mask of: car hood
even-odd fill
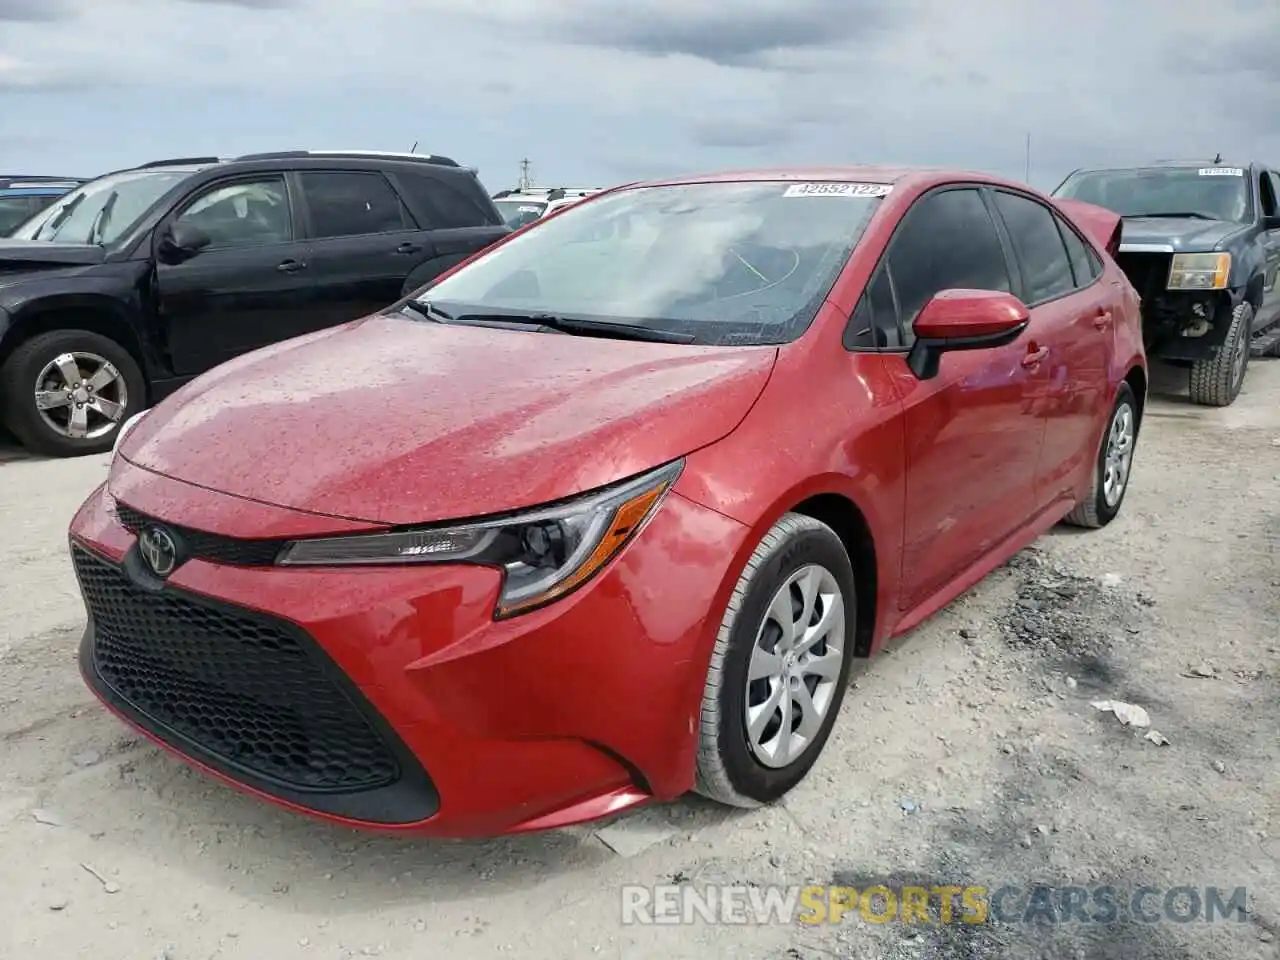
[[[73,244],[11,239],[2,239],[0,243],[0,269],[16,269],[49,265],[73,266],[104,263],[106,252],[102,246],[87,244]]]
[[[727,435],[740,423],[765,386],[777,355],[776,347],[699,347],[445,325],[388,317],[376,317],[258,350],[199,377],[149,413],[127,437],[119,452],[125,460],[160,474],[235,496],[324,515],[387,524],[412,524],[473,517],[542,504],[590,490],[680,457]]]
[[[1121,245],[1161,245],[1171,247],[1173,252],[1211,252],[1224,240],[1247,229],[1244,225],[1233,222],[1187,218],[1161,217],[1125,217],[1123,221]]]

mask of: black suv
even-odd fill
[[[446,157],[415,154],[291,151],[248,155],[231,160],[200,158],[160,161],[98,177],[67,194],[0,243],[0,418],[21,443],[34,452],[67,457],[109,450],[121,423],[202,372],[248,351],[364,316],[392,303],[510,232],[475,172]]]
[[[1144,331],[1148,356],[1190,368],[1189,394],[1196,404],[1230,406],[1240,393],[1250,357],[1275,354],[1280,343],[1280,290],[1275,286],[1280,265],[1280,174],[1262,164],[1233,165],[1215,161],[1163,161],[1145,167],[1079,170],[1067,177],[1053,195],[1105,207],[1122,216],[1121,238],[1116,259],[1142,298]]]

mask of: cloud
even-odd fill
[[[717,0],[687,0],[683,2],[651,0],[614,7],[601,2],[577,3],[560,16],[556,27],[570,41],[659,57],[683,55],[723,66],[768,66],[767,55],[780,51],[822,48],[868,38],[900,21],[907,12],[905,5],[871,0],[756,0],[749,4],[724,3]]]
[[[229,154],[312,145],[404,150],[414,143],[478,167],[492,189],[513,185],[526,155],[544,183],[597,183],[728,167],[868,162],[955,166],[1023,176],[1026,134],[1032,134],[1032,181],[1050,187],[1074,166],[1140,162],[1163,156],[1280,157],[1280,134],[1266,120],[1280,103],[1280,72],[1267,39],[1280,34],[1280,5],[1260,0],[1219,0],[1210,16],[1193,0],[1077,0],[1068,6],[1012,0],[751,0],[512,0],[470,5],[444,0],[250,0],[0,0],[0,132],[40,131],[45,141],[6,145],[7,162],[31,170],[103,170],[169,155]]]
[[[75,10],[70,0],[0,0],[0,22],[23,23],[52,23],[72,18],[75,14]]]
[[[183,3],[199,5],[218,5],[246,9],[273,10],[293,8],[297,6],[296,0],[179,0]]]

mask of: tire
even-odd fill
[[[71,457],[110,451],[121,423],[145,407],[146,382],[137,362],[125,348],[104,336],[85,330],[57,330],[40,334],[20,344],[0,368],[0,405],[7,427],[30,452],[56,457]],[[85,392],[72,394],[57,360],[67,354],[74,360],[69,369],[83,375]],[[87,428],[84,436],[74,436],[69,428],[72,413],[84,410]],[[41,387],[56,403],[65,397],[65,404],[42,411],[36,403]],[[94,400],[91,380],[101,380],[100,398]],[[76,407],[76,396],[83,397],[86,402]]]
[[[1070,525],[1090,529],[1099,529],[1109,524],[1119,513],[1128,489],[1134,451],[1140,426],[1137,402],[1129,383],[1122,382],[1106,425],[1095,461],[1095,466],[1088,494],[1063,520]],[[1117,497],[1114,493],[1115,486],[1108,486],[1109,458],[1120,454],[1113,446],[1126,433],[1128,438],[1123,461],[1115,465],[1123,469]]]
[[[833,529],[810,517],[788,513],[775,524],[756,547],[736,585],[720,625],[705,684],[702,703],[695,790],[706,797],[730,806],[748,808],[775,801],[796,786],[806,775],[824,747],[842,703],[853,658],[857,608],[854,573],[847,551]],[[786,757],[777,755],[767,762],[750,742],[746,712],[749,702],[772,699],[766,694],[781,693],[787,678],[757,680],[749,691],[747,679],[758,639],[771,649],[780,630],[769,610],[776,596],[792,596],[786,610],[794,616],[796,593],[787,588],[792,578],[813,576],[827,602],[813,604],[814,619],[837,609],[835,598],[839,598],[840,609],[825,642],[814,644],[815,659],[795,661],[793,684],[799,683],[811,693],[817,689],[820,720],[813,722],[803,742],[791,741],[798,749]],[[783,715],[773,706],[763,729],[766,746]],[[806,668],[828,657],[823,675],[802,676]],[[792,706],[789,691],[783,703]],[[773,734],[775,744],[783,738]]]
[[[1192,401],[1200,405],[1222,407],[1231,405],[1238,396],[1243,385],[1250,355],[1251,329],[1254,313],[1251,305],[1245,301],[1234,308],[1228,330],[1221,349],[1215,357],[1194,362],[1189,379],[1189,393]]]

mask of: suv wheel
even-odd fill
[[[1196,361],[1192,366],[1189,383],[1189,395],[1195,404],[1210,406],[1230,406],[1238,396],[1244,381],[1250,355],[1252,321],[1254,315],[1252,306],[1246,302],[1239,305],[1234,309],[1225,339],[1217,355],[1211,359]]]
[[[129,352],[115,342],[96,333],[80,330],[57,330],[36,336],[18,346],[0,369],[0,407],[8,430],[30,451],[60,458],[110,451],[121,423],[144,407],[146,383],[138,365]]]

